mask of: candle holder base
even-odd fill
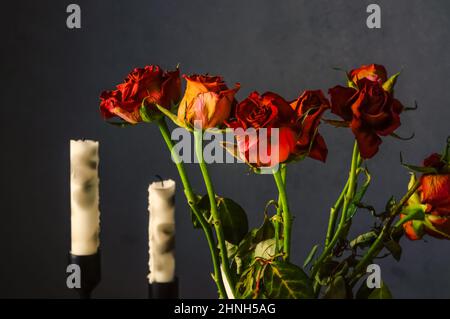
[[[179,291],[178,287],[179,285],[178,279],[176,276],[173,282],[163,283],[153,282],[155,283],[148,284],[148,298],[151,299],[178,299],[178,295]]]
[[[69,252],[69,264],[77,264],[80,268],[80,288],[73,288],[78,292],[80,299],[91,299],[91,294],[94,289],[99,283],[101,279],[101,265],[100,250],[96,254],[83,256],[74,255]]]

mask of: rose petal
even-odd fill
[[[321,135],[317,133],[314,140],[310,151],[308,155],[311,158],[324,162],[326,162],[328,151],[324,138]]]
[[[351,128],[356,138],[361,156],[362,158],[367,159],[371,158],[378,152],[379,146],[382,142],[375,132],[374,132],[368,127],[364,127],[361,121],[354,119],[351,123]]]
[[[348,88],[340,86],[337,86],[328,90],[329,94],[331,98],[331,105],[332,113],[337,115],[346,121],[351,121],[353,115],[351,107],[349,103],[350,99],[358,92],[352,88]]]

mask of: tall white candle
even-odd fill
[[[174,252],[175,244],[175,182],[172,180],[164,180],[166,181],[152,183],[149,187],[149,254],[149,273],[148,278],[150,283],[156,282],[161,283],[173,282],[175,275],[175,256]]]
[[[99,161],[98,150],[99,144],[97,141],[85,140],[70,140],[71,189],[71,254],[83,256],[95,254],[99,246],[99,219],[100,215],[99,208],[99,190],[98,165]]]

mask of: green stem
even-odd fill
[[[327,247],[330,243],[334,234],[337,217],[343,202],[345,194],[346,194],[348,187],[349,183],[348,179],[340,195],[337,200],[333,206],[330,210],[330,215],[328,227],[325,242],[325,247]]]
[[[280,169],[276,169],[278,170],[274,170],[273,174],[278,190],[281,201],[282,207],[283,231],[283,246],[284,254],[283,256],[286,261],[289,261],[290,253],[291,231],[292,221],[292,217],[290,213],[287,197],[285,186],[282,175]]]
[[[357,282],[367,266],[373,259],[382,249],[384,245],[384,241],[390,232],[390,228],[392,224],[395,219],[401,212],[404,206],[407,202],[410,197],[414,194],[420,185],[420,178],[412,186],[405,195],[395,207],[387,219],[379,235],[375,241],[371,246],[362,259],[358,262],[349,278],[351,278],[350,285],[353,287]]]
[[[223,225],[222,225],[217,207],[214,188],[209,174],[207,166],[203,158],[203,131],[196,129],[194,130],[195,146],[195,150],[196,154],[207,191],[210,203],[211,210],[211,214],[218,241],[219,248],[222,261],[222,265],[223,271],[232,291],[233,295],[235,295],[234,288],[234,281],[231,275],[230,270],[230,266],[228,258],[224,235],[223,230]]]
[[[314,278],[317,273],[322,265],[322,264],[329,256],[332,250],[338,241],[341,237],[344,231],[347,220],[347,212],[348,208],[352,201],[355,193],[356,183],[357,170],[361,162],[358,148],[356,140],[353,149],[351,166],[349,174],[348,185],[347,189],[344,196],[344,202],[342,211],[341,218],[336,231],[333,237],[328,246],[325,247],[324,250],[317,260],[315,264],[311,273],[311,277]]]
[[[195,205],[196,201],[196,198],[190,183],[184,166],[178,154],[174,150],[174,145],[171,139],[169,129],[163,117],[157,122],[162,136],[168,148],[175,163],[184,188],[184,192],[189,205],[200,224],[207,240],[210,251],[214,269],[214,279],[218,288],[220,297],[222,298],[226,298],[226,292],[221,273],[219,256],[216,247],[215,240],[210,226],[204,217],[198,210]]]
[[[275,227],[275,249],[276,249],[275,253],[278,254],[280,251],[280,234],[282,215],[282,204],[281,197],[279,194],[278,198],[278,202],[277,211],[276,216],[277,214],[277,219],[274,225]],[[286,187],[286,180],[287,168],[286,164],[281,164],[281,175],[283,183]]]

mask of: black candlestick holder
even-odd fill
[[[96,254],[83,256],[74,255],[69,252],[69,264],[75,264],[79,266],[81,271],[80,278],[80,288],[74,288],[79,294],[80,299],[91,299],[91,294],[94,289],[99,283],[101,279],[101,265],[100,250],[98,250]]]
[[[179,284],[178,279],[179,278],[175,277],[174,281],[166,283],[160,283],[156,282],[150,283],[148,285],[148,293],[149,299],[177,299],[179,294],[178,288]]]

